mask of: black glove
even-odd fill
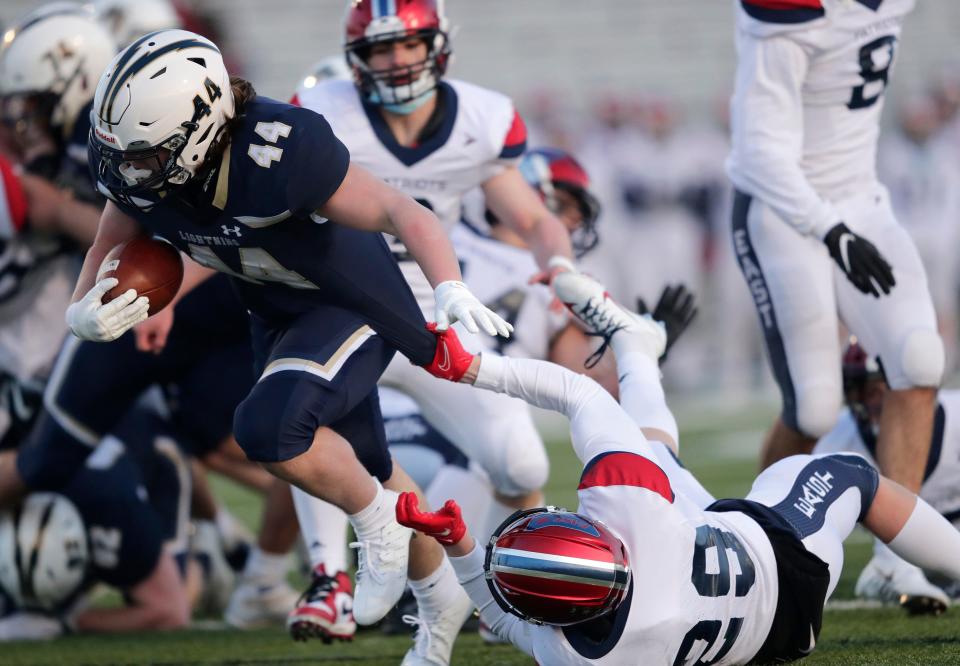
[[[824,239],[831,256],[854,286],[865,294],[871,294],[876,298],[890,293],[896,283],[890,265],[871,242],[851,231],[841,222],[830,229]]]
[[[695,296],[682,284],[666,286],[663,291],[651,316],[654,320],[662,322],[665,326],[667,337],[665,351],[660,360],[665,359],[670,349],[675,342],[686,329],[697,314],[698,310],[695,304]],[[637,300],[637,311],[641,314],[647,314],[649,310],[642,298]]]

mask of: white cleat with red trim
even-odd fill
[[[349,575],[344,571],[337,572],[334,576],[328,575],[322,563],[313,573],[313,578],[310,586],[303,594],[295,607],[287,616],[287,627],[293,639],[297,641],[305,641],[311,638],[320,638],[323,642],[329,644],[335,640],[350,641],[355,634],[357,626],[353,616],[352,584]]]

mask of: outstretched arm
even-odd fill
[[[497,218],[520,236],[531,250],[540,268],[546,272],[555,268],[549,264],[552,258],[560,257],[572,264],[573,258],[570,234],[564,225],[547,207],[523,177],[517,167],[511,166],[483,183],[482,187],[487,205]]]
[[[399,238],[417,262],[434,289],[437,302],[436,319],[441,331],[459,319],[470,332],[478,332],[478,326],[491,335],[509,336],[512,326],[479,302],[463,284],[458,260],[448,236],[436,216],[428,209],[358,166],[351,164],[341,185],[319,211],[323,215],[352,228],[387,233]]]
[[[636,453],[654,461],[656,457],[640,429],[608,392],[591,379],[546,361],[482,355],[474,385],[519,398],[532,405],[564,414],[569,418],[572,443],[578,457],[584,464],[605,451],[623,451]]]
[[[82,611],[72,622],[78,632],[115,632],[175,629],[185,627],[190,622],[190,611],[189,602],[175,562],[171,554],[165,551],[161,555],[149,577],[128,590],[129,606],[122,608],[93,608]]]

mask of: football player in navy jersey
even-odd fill
[[[250,314],[259,381],[235,413],[234,434],[248,456],[278,476],[340,506],[350,514],[361,548],[354,613],[361,624],[376,622],[397,601],[406,581],[410,530],[400,526],[392,515],[393,489],[416,487],[387,454],[375,384],[396,350],[438,376],[456,380],[446,349],[429,330],[380,233],[385,231],[401,238],[436,288],[438,329],[460,319],[468,330],[508,335],[509,325],[477,301],[462,282],[454,252],[433,214],[355,165],[319,114],[257,96],[248,82],[229,79],[216,45],[190,32],[173,30],[146,35],[121,52],[101,77],[94,103],[90,162],[100,190],[110,197],[79,279],[66,319],[78,338],[110,341],[146,318],[148,299],[130,290],[104,306],[101,299],[116,281],[95,279],[98,266],[111,247],[146,231],[162,236],[190,256],[181,295],[217,270],[231,275]],[[418,581],[436,575],[435,594],[459,598],[462,593],[440,550],[416,541],[409,576]],[[171,309],[145,325],[160,340],[172,322]]]
[[[90,179],[87,155],[90,112],[98,78],[116,53],[112,37],[90,12],[75,4],[53,3],[33,11],[15,24],[0,56],[0,104],[9,162],[0,155],[0,384],[23,400],[21,409],[9,410],[14,420],[2,438],[22,439],[31,430],[40,409],[41,396],[67,328],[63,320],[79,267],[78,250],[93,242],[105,199]],[[220,446],[231,429],[232,412],[252,385],[247,318],[225,275],[196,291],[178,307],[178,325],[167,351],[156,356],[139,353],[132,339],[110,347],[71,340],[62,351],[65,358],[33,437],[37,443],[12,466],[15,451],[0,456],[0,504],[28,490],[63,488],[102,433],[110,432],[146,387],[157,382],[182,390],[215,390],[216,400],[189,414],[190,442],[207,450]],[[245,587],[244,624],[282,618],[297,597],[285,580],[287,540],[281,548],[275,521],[265,521],[260,542],[274,549],[267,554],[255,549],[249,563],[257,584]],[[191,375],[217,363],[216,355],[239,368],[211,373],[206,383]],[[90,391],[89,368],[96,368],[99,392]],[[194,405],[182,403],[172,414],[181,414]],[[224,428],[221,409],[229,415]],[[79,427],[63,429],[68,421]]]
[[[0,640],[56,636],[64,629],[82,632],[109,632],[168,629],[186,626],[190,618],[190,604],[183,572],[188,544],[189,470],[174,435],[155,412],[140,406],[129,413],[59,491],[74,506],[82,522],[89,562],[80,590],[48,590],[47,599],[62,598],[66,601],[52,606],[35,597],[39,585],[12,585],[5,577],[3,583],[14,602],[0,622]],[[0,549],[0,571],[18,571],[21,582],[30,578],[29,563],[49,561],[43,549],[66,547],[54,521],[44,538],[30,535],[41,523],[29,520],[30,505],[38,498],[57,497],[50,494],[30,495],[16,512],[0,514],[0,530],[10,526],[16,544]],[[80,609],[85,604],[73,602],[95,583],[103,583],[122,590],[127,604],[121,608]],[[55,587],[60,579],[49,574]],[[22,612],[40,609],[43,613]],[[29,546],[39,551],[32,555]]]

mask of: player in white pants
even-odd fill
[[[871,465],[876,466],[877,433],[887,387],[881,367],[855,340],[848,347],[843,356],[843,377],[845,398],[847,405],[835,427],[817,443],[814,453],[835,453],[850,452],[863,456]],[[942,389],[938,394],[930,452],[924,466],[924,479],[919,495],[955,526],[960,526],[960,434],[956,420],[960,411],[960,391]],[[861,597],[899,604],[912,614],[924,613],[937,614],[944,611],[950,602],[944,590],[928,581],[921,570],[898,557],[879,540],[875,540],[873,557],[859,576],[854,592]]]
[[[877,181],[875,163],[879,118],[902,23],[914,4],[913,0],[831,2],[744,0],[737,5],[738,71],[732,105],[732,151],[726,168],[737,190],[733,210],[733,244],[743,273],[752,292],[783,401],[783,411],[764,445],[763,466],[791,453],[810,452],[816,439],[832,429],[842,407],[838,322],[842,322],[882,359],[889,384],[877,452],[881,471],[916,492],[920,487],[923,460],[930,441],[935,395],[944,368],[944,355],[924,270],[912,241],[894,218],[885,188]]]
[[[298,90],[292,102],[322,114],[349,149],[352,160],[433,210],[449,231],[459,218],[461,194],[481,186],[495,214],[527,240],[548,280],[556,271],[573,269],[571,244],[562,224],[530,190],[515,166],[526,146],[526,128],[509,97],[462,81],[443,78],[451,53],[442,1],[430,0],[359,0],[348,3],[345,30],[345,53],[354,81],[327,80]],[[492,525],[514,508],[538,505],[548,473],[548,459],[526,406],[503,396],[479,396],[469,387],[452,388],[409,372],[408,362],[390,364],[380,383],[401,389],[417,401],[429,421],[485,468],[499,495],[487,521]],[[402,243],[392,237],[388,241],[420,306],[430,311],[435,296]],[[448,611],[419,598],[437,585],[425,583],[421,590],[414,584],[422,613],[435,614]],[[426,656],[416,649],[404,663],[422,663]],[[453,285],[436,295],[439,301],[450,297],[459,287]],[[317,519],[298,510],[302,525],[315,523]],[[448,659],[432,648],[430,659],[441,663]],[[433,647],[447,642],[446,638],[435,636]],[[508,437],[514,438],[512,447],[503,445]],[[452,574],[445,579],[456,588]]]
[[[446,547],[456,572],[488,625],[542,664],[734,664],[794,660],[812,652],[821,628],[823,605],[837,585],[843,560],[843,542],[859,519],[905,558],[960,580],[960,534],[923,500],[878,474],[862,457],[852,455],[794,456],[776,463],[758,477],[746,499],[714,501],[676,461],[677,424],[664,399],[657,363],[667,337],[657,322],[629,314],[610,301],[601,286],[579,275],[556,280],[557,295],[597,332],[611,339],[621,377],[622,407],[590,379],[546,362],[453,352],[454,362],[467,368],[463,379],[486,389],[514,395],[540,407],[559,411],[570,417],[572,445],[585,467],[578,488],[580,505],[576,514],[554,510],[523,516],[506,526],[486,551],[467,533],[457,506],[451,502],[435,513],[420,513],[415,495],[403,494],[397,504],[398,520],[435,537]]]

